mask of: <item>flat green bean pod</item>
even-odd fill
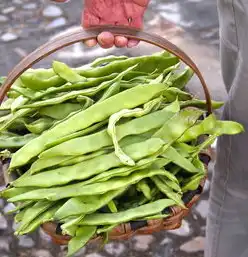
[[[47,210],[42,213],[29,223],[29,225],[22,230],[18,231],[18,235],[22,235],[27,234],[32,232],[36,229],[41,225],[47,222],[52,221],[53,221],[55,212],[60,208],[61,204],[62,203],[57,203],[55,204]]]
[[[167,121],[159,131],[154,134],[154,137],[159,137],[168,143],[181,137],[185,131],[191,127],[196,123],[200,116],[204,114],[204,111],[197,109],[190,108],[188,109],[184,109],[174,115],[171,119]]]
[[[96,77],[105,76],[115,72],[119,72],[123,71],[132,66],[138,64],[138,65],[135,69],[135,71],[147,72],[148,73],[152,72],[157,69],[159,73],[160,72],[169,67],[175,65],[179,61],[177,57],[163,57],[162,55],[159,55],[155,56],[147,56],[133,57],[126,60],[120,61],[114,61],[108,65],[91,69],[86,70],[84,69],[80,70],[80,69],[77,70],[78,74],[79,74],[86,77]]]
[[[178,193],[175,193],[170,187],[163,183],[158,176],[154,176],[151,178],[160,191],[164,194],[170,199],[172,199],[175,203],[183,208],[185,208],[184,204],[182,200],[182,195]]]
[[[96,123],[93,125],[87,128],[80,131],[76,132],[73,133],[56,140],[46,145],[46,148],[54,147],[55,146],[63,143],[67,141],[71,140],[75,138],[84,136],[89,134],[98,130],[106,124],[107,124],[107,120],[104,120],[104,121]],[[43,154],[44,153],[40,154],[43,155]]]
[[[22,178],[22,177],[10,183],[16,187],[36,186],[39,187],[49,187],[57,185],[63,185],[75,180],[83,180],[87,179],[92,176],[112,168],[121,166],[122,164],[118,157],[116,157],[115,153],[112,153],[100,156],[99,156],[77,164],[70,166],[63,167]],[[163,145],[163,140],[156,138],[152,138],[140,143],[129,145],[124,148],[128,155],[136,161],[142,159],[155,153],[161,149]],[[46,178],[49,177],[49,179]]]
[[[53,77],[45,78],[41,77],[37,74],[33,72],[27,72],[23,74],[22,74],[20,78],[25,87],[29,88],[33,90],[44,90],[50,87],[58,87],[66,83],[66,81],[60,77],[56,75],[52,76]]]
[[[193,173],[197,173],[198,171],[198,170],[191,162],[191,161],[182,156],[176,149],[170,146],[170,147],[167,148],[162,155],[163,157],[168,159],[172,162],[176,164],[182,168],[183,168],[188,171]]]
[[[19,108],[27,103],[29,99],[25,97],[22,95],[21,95],[18,97],[12,102],[11,107],[11,112],[13,112],[13,113]]]
[[[136,172],[127,177],[111,179],[105,182],[91,184],[89,185],[84,185],[84,182],[74,184],[60,187],[40,189],[34,190],[29,191],[20,195],[20,194],[9,199],[8,202],[15,202],[27,200],[33,200],[46,199],[50,201],[55,201],[61,199],[70,197],[83,196],[95,195],[99,194],[103,194],[109,191],[114,190],[132,185],[137,183],[144,178],[152,177],[156,175],[164,175],[164,171],[160,169],[145,169]]]
[[[27,134],[23,136],[22,135],[18,135],[11,133],[7,133],[9,134],[0,134],[0,149],[18,149],[22,147],[32,140],[38,137],[34,134]]]
[[[25,127],[32,133],[34,134],[38,134],[38,135],[42,133],[46,130],[50,128],[51,128],[54,123],[54,119],[52,119],[48,117],[43,117],[45,118],[41,118],[31,123],[25,123]]]
[[[189,100],[181,102],[180,103],[181,108],[194,107],[203,109],[207,110],[207,104],[205,100],[193,99],[191,100]],[[211,104],[213,109],[217,109],[221,108],[224,104],[224,102],[219,102],[212,100],[211,99]]]
[[[66,235],[75,236],[77,228],[78,228],[78,223],[83,219],[85,215],[84,214],[79,216],[78,216],[74,218],[72,217],[70,220],[66,221],[65,222],[65,223],[61,225],[62,234]]]
[[[39,158],[47,158],[62,155],[78,155],[83,154],[94,151],[112,144],[112,138],[108,135],[107,130],[103,130],[94,134],[69,140],[52,148],[45,151],[40,154]],[[179,107],[178,102],[174,102],[162,110],[151,113],[139,118],[134,119],[116,127],[116,131],[117,139],[120,140],[125,137],[129,135],[137,135],[160,127],[168,120],[177,112],[179,111]],[[80,132],[76,135],[80,137]]]
[[[16,232],[16,234],[20,233],[18,232],[24,230],[34,219],[42,213],[49,209],[55,203],[44,200],[44,201],[37,202],[37,203],[32,206],[32,208],[28,208],[25,212],[23,217],[22,218],[22,222],[20,226],[18,228]]]
[[[85,185],[94,183],[103,182],[108,180],[114,177],[122,177],[130,175],[131,173],[141,169],[144,169],[152,165],[152,164],[156,164],[159,167],[161,167],[169,163],[171,161],[167,160],[163,160],[165,159],[161,160],[155,157],[160,154],[158,153],[159,154],[154,154],[153,157],[141,159],[141,160],[137,162],[135,166],[129,167],[121,167],[109,170],[101,173],[85,181]]]
[[[126,188],[124,187],[125,188],[116,189],[118,190],[109,191],[101,195],[96,195],[84,197],[79,197],[71,198],[65,202],[65,203],[55,214],[55,219],[60,221],[61,220],[71,216],[75,216],[79,215],[92,213],[101,208],[110,202],[110,201],[124,192],[125,192]]]
[[[109,150],[100,150],[86,155],[76,156],[57,156],[49,158],[37,159],[31,166],[29,170],[30,174],[34,174],[39,172],[42,170],[50,168],[50,169],[55,167],[58,166],[60,167],[73,165],[77,163],[85,161],[101,155],[103,155],[109,152]]]
[[[145,104],[143,109],[141,108],[137,108],[129,110],[130,109],[124,109],[110,116],[109,121],[108,127],[107,131],[110,136],[112,139],[114,146],[115,150],[115,154],[120,160],[123,164],[131,166],[134,166],[135,164],[134,160],[127,155],[123,151],[119,145],[118,140],[116,133],[116,123],[123,117],[127,118],[128,117],[140,117],[147,114],[153,110],[155,108],[161,104],[162,98],[156,98],[151,101]]]
[[[168,199],[163,199],[150,203],[149,203],[139,207],[116,213],[110,213],[96,214],[86,215],[84,219],[80,222],[80,225],[88,225],[86,226],[95,225],[109,225],[119,223],[119,224],[123,223],[140,218],[156,214],[163,211],[166,208],[171,206],[175,204],[176,203],[172,200]]]
[[[54,71],[59,77],[68,82],[73,83],[82,82],[86,81],[86,78],[81,76],[76,72],[74,71],[65,64],[61,62],[55,61],[54,61],[52,65]]]
[[[137,189],[143,193],[145,197],[149,200],[151,200],[152,196],[151,195],[151,190],[146,180],[145,179],[140,181],[137,184]]]
[[[192,95],[177,88],[173,87],[170,87],[164,91],[163,96],[164,97],[165,97],[168,102],[172,102],[176,100],[177,98],[180,101],[185,101],[189,100],[188,101],[192,99],[193,97]]]
[[[6,198],[11,198],[15,196],[20,195],[29,191],[33,189],[30,188],[8,188],[2,191],[1,192],[1,197]]]
[[[104,64],[108,65],[110,63],[114,61],[119,61],[128,59],[128,57],[126,56],[117,56],[112,55],[108,56],[99,58],[97,58],[89,65],[92,67],[96,67],[100,66]]]
[[[194,75],[194,71],[189,67],[186,67],[186,68],[182,73],[178,74],[174,74],[174,75],[170,77],[170,82],[174,88],[175,87],[176,87],[180,89],[183,89],[192,77]]]
[[[45,107],[40,108],[39,111],[40,114],[54,119],[60,120],[65,118],[71,113],[79,110],[83,108],[82,107],[81,104],[77,103],[61,103],[63,104],[59,104]]]
[[[114,73],[109,75],[97,78],[88,78],[86,82],[74,83],[75,84],[69,83],[67,83],[59,87],[51,87],[39,94],[38,94],[31,99],[34,101],[35,101],[45,97],[56,93],[65,92],[73,90],[80,90],[89,88],[93,88],[93,90],[89,91],[88,90],[86,91],[89,96],[89,92],[94,92],[94,94],[100,90],[102,90],[102,83],[113,79],[118,75],[120,75],[118,73]]]
[[[96,226],[82,226],[78,228],[76,232],[76,236],[72,238],[69,242],[68,247],[68,252],[67,257],[73,256],[77,251],[78,251],[92,238],[96,232],[97,228]]]
[[[210,115],[198,124],[197,124],[193,126],[187,130],[185,132],[177,141],[180,142],[189,142],[193,140],[198,138],[201,135],[208,134],[216,127],[216,123],[217,121],[214,115],[212,114]]]
[[[106,89],[106,90],[102,96],[99,100],[98,102],[101,102],[110,97],[120,92],[121,84],[120,85],[121,81],[121,80],[114,82],[110,87]]]
[[[13,114],[11,113],[4,122],[0,128],[0,132],[1,132],[9,128],[14,122],[20,118],[24,117],[26,115],[35,111],[36,111],[35,109],[27,108],[25,109],[18,110]],[[0,119],[0,124],[1,122],[1,117]]]
[[[29,160],[41,153],[45,148],[46,144],[69,134],[83,129],[88,127],[97,122],[99,122],[109,117],[114,113],[126,108],[133,108],[140,105],[145,103],[152,99],[159,94],[164,90],[164,84],[157,84],[155,85],[140,85],[134,88],[129,89],[122,92],[109,98],[104,101],[91,106],[91,107],[78,113],[44,133],[39,137],[33,140],[19,150],[13,155],[10,165],[10,169],[26,164]],[[28,109],[24,109],[24,111]]]

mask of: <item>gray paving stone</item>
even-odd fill
[[[9,246],[9,242],[7,238],[5,238],[1,237],[0,240],[0,253],[3,251],[9,252],[10,248]]]
[[[134,249],[138,251],[146,251],[148,250],[150,245],[155,239],[153,235],[138,235],[133,238],[134,242]]]
[[[85,255],[85,257],[105,257],[103,255],[96,253],[92,253]]]
[[[164,238],[161,242],[160,244],[162,245],[166,245],[171,243],[172,241],[172,239],[168,238]]]
[[[10,19],[8,17],[4,15],[0,15],[0,23],[3,23],[8,21]]]
[[[8,42],[13,41],[18,39],[18,35],[14,33],[8,32],[6,33],[5,33],[1,36],[1,40],[4,42]]]
[[[15,205],[11,203],[8,203],[4,208],[4,212],[5,214],[10,211],[14,209],[15,207]]]
[[[16,8],[13,6],[9,7],[8,7],[1,10],[2,14],[8,14],[14,12]]]
[[[38,7],[36,3],[31,3],[33,2],[26,4],[25,3],[22,7],[23,9],[28,10],[32,10],[37,8]]]
[[[23,1],[21,0],[12,0],[12,3],[16,5],[22,5],[23,3]]]
[[[105,244],[105,251],[109,254],[114,256],[118,256],[117,257],[121,255],[125,251],[125,247],[122,243],[112,242],[110,244],[109,242],[106,246]]]
[[[45,30],[49,31],[50,30],[60,27],[64,26],[68,23],[67,22],[66,18],[62,17],[58,18],[57,18],[49,23],[45,28]]]
[[[205,250],[204,249],[205,238],[203,237],[196,237],[180,246],[180,250],[188,253],[192,253],[197,252]]]
[[[49,6],[45,7],[42,13],[44,17],[54,18],[57,17],[61,16],[63,13],[62,9],[55,5],[47,5]]]
[[[80,257],[84,256],[86,251],[86,247],[85,247],[81,249],[73,256],[76,257]]]
[[[40,249],[38,250],[36,249],[32,251],[32,257],[53,257],[52,255],[48,250]]]
[[[25,235],[21,236],[19,236],[19,246],[22,247],[31,248],[33,247],[35,243],[34,243],[33,239]]]
[[[3,214],[0,213],[0,230],[6,230],[8,226],[7,220],[6,219],[3,215]]]
[[[21,224],[14,222],[16,221],[13,221],[12,226],[13,231],[16,231],[20,225]]]
[[[0,211],[4,206],[4,200],[0,198]],[[0,189],[0,191],[1,191],[1,190]]]
[[[180,236],[189,236],[191,232],[190,224],[185,220],[182,221],[182,225],[179,229],[167,231],[171,234],[177,235]]]

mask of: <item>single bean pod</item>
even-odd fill
[[[44,78],[43,76],[39,76],[42,74],[37,74],[34,72],[26,72],[20,76],[20,78],[22,82],[27,88],[37,91],[44,90],[50,87],[59,87],[66,83],[66,81],[60,77],[56,75],[53,76],[48,78]]]
[[[32,140],[38,137],[34,134],[27,134],[23,136],[24,135],[18,135],[11,133],[6,134],[6,133],[2,135],[0,133],[0,149],[18,149],[22,147],[28,143]]]
[[[10,202],[16,202],[29,200],[33,200],[46,199],[50,201],[56,201],[60,199],[79,196],[85,196],[92,195],[103,194],[109,191],[119,189],[137,183],[141,180],[145,178],[152,177],[156,175],[164,175],[164,171],[160,169],[145,169],[136,172],[127,177],[121,178],[117,178],[111,179],[105,182],[100,183],[96,183],[88,185],[82,186],[84,182],[79,183],[75,183],[72,185],[63,186],[61,187],[32,190],[22,194],[17,195],[13,197],[8,200]]]
[[[21,231],[27,228],[28,226],[34,219],[47,210],[55,203],[51,202],[44,200],[45,201],[40,201],[33,205],[32,208],[28,208],[25,212],[22,218],[22,220],[21,224],[16,231],[15,235],[16,234],[17,234]]]
[[[175,203],[183,208],[185,208],[184,204],[182,200],[182,195],[178,193],[176,193],[169,187],[160,180],[158,176],[155,176],[151,178],[160,191],[164,194],[170,199],[172,199]]]
[[[59,77],[68,82],[72,83],[85,82],[86,80],[86,78],[81,76],[76,72],[74,71],[64,63],[56,61],[54,61],[52,65],[52,67],[54,71]]]
[[[123,71],[132,66],[138,64],[138,65],[135,69],[135,71],[147,72],[148,73],[152,72],[157,69],[159,73],[160,72],[169,67],[178,63],[178,58],[176,57],[163,57],[162,55],[158,56],[144,56],[128,58],[127,60],[119,61],[115,61],[106,66],[85,70],[86,69],[78,70],[80,69],[77,70],[78,74],[79,74],[86,77],[97,77],[104,76],[108,75],[112,73],[119,72]]]
[[[138,182],[137,185],[137,189],[144,194],[145,197],[149,200],[151,200],[152,196],[151,195],[151,190],[146,180],[142,180]]]
[[[193,107],[202,109],[207,110],[207,105],[205,100],[193,99],[192,100],[188,100],[183,102],[180,102],[181,109],[182,108]],[[212,107],[213,109],[217,109],[221,108],[224,104],[224,102],[219,102],[212,100],[211,101]]]
[[[166,101],[171,102],[175,101],[176,99],[180,101],[185,101],[190,100],[194,97],[192,95],[179,89],[175,87],[170,87],[164,91],[163,95],[166,99]]]
[[[203,115],[204,111],[197,109],[192,109],[188,108],[190,109],[184,109],[177,113],[169,120],[163,125],[159,131],[154,134],[154,137],[158,137],[168,143],[172,142],[182,136],[186,130],[193,126],[198,120],[201,115]]]
[[[110,213],[96,214],[86,215],[84,219],[80,222],[80,225],[88,225],[86,226],[95,225],[109,225],[119,223],[119,224],[127,222],[131,220],[133,220],[156,214],[163,211],[166,208],[171,206],[175,204],[176,203],[172,200],[168,199],[163,199],[150,203],[146,204],[142,206],[124,211],[116,213]]]
[[[62,92],[65,92],[73,90],[80,90],[88,88],[94,88],[94,92],[98,90],[96,88],[100,87],[101,83],[104,82],[114,79],[118,74],[119,73],[114,73],[109,75],[97,78],[88,78],[86,82],[74,83],[75,84],[70,83],[66,83],[63,85],[59,87],[51,87],[46,90],[33,98],[31,99],[34,101],[40,100],[40,99],[50,95]]]
[[[13,182],[11,183],[16,187],[24,187],[28,186],[47,187],[66,184],[74,180],[83,180],[87,179],[92,176],[100,173],[109,169],[121,166],[122,164],[118,157],[116,157],[115,153],[111,153],[106,155],[98,156],[89,160],[70,166],[63,167],[23,178],[21,177]],[[128,155],[133,159],[137,161],[155,153],[163,147],[163,141],[157,138],[153,138],[140,143],[138,143],[124,147],[124,148]],[[84,170],[84,172],[81,171]]]
[[[95,68],[96,67],[104,65],[108,65],[108,64],[113,62],[114,61],[120,61],[128,59],[128,57],[126,56],[117,56],[112,55],[108,56],[99,58],[96,58],[90,65],[90,66]]]
[[[134,166],[135,164],[134,160],[124,153],[119,145],[117,136],[116,131],[116,123],[123,117],[127,118],[128,117],[140,117],[147,114],[161,104],[162,98],[156,98],[151,101],[145,104],[143,109],[141,108],[137,108],[129,110],[130,109],[124,109],[110,116],[109,121],[107,132],[112,139],[115,150],[115,154],[120,160],[123,164],[131,166]]]
[[[174,74],[174,75],[170,77],[170,82],[173,87],[176,87],[180,89],[184,89],[184,88],[190,80],[194,74],[194,71],[189,67],[187,67],[183,72],[178,74]]]
[[[65,118],[71,113],[82,109],[82,108],[81,104],[75,103],[61,103],[63,104],[59,104],[51,106],[43,107],[39,109],[39,113],[43,116],[46,116],[55,119],[60,120]]]
[[[78,156],[58,156],[50,158],[38,159],[32,164],[29,170],[30,174],[34,174],[46,169],[50,168],[51,169],[55,169],[53,168],[60,167],[69,166],[85,161],[104,154],[109,153],[109,151],[107,150],[100,150],[86,155]]]
[[[87,135],[98,130],[99,128],[104,127],[105,124],[107,124],[107,120],[103,120],[105,121],[99,122],[87,128],[80,131],[76,132],[73,133],[56,140],[46,145],[46,148],[50,148],[63,143],[67,141],[71,140],[78,137],[83,137],[81,136]]]
[[[97,228],[96,226],[82,226],[78,228],[76,232],[76,236],[72,238],[69,242],[68,247],[68,252],[67,257],[73,256],[73,255],[83,247],[84,247],[89,240],[93,237],[96,232]]]
[[[56,203],[56,204],[49,208],[49,209],[42,213],[29,223],[29,224],[25,229],[18,231],[18,235],[22,235],[30,233],[37,229],[38,227],[47,222],[53,221],[55,212],[60,208],[61,204],[62,203]]]
[[[182,168],[192,173],[197,173],[198,171],[198,170],[191,162],[191,161],[182,156],[176,149],[171,146],[164,151],[162,155],[163,157],[168,159],[172,162],[176,164]]]
[[[35,109],[27,108],[25,109],[18,110],[13,114],[11,113],[7,118],[5,122],[0,126],[0,132],[1,132],[7,129],[16,122],[16,120],[25,116],[28,114],[32,113],[36,111]],[[1,123],[1,120],[0,122]]]
[[[64,138],[63,141],[67,140],[63,144],[59,144],[56,146],[41,153],[40,158],[47,158],[55,156],[64,155],[79,155],[98,150],[103,147],[110,146],[112,143],[112,141],[106,130],[105,130],[83,137],[79,137],[81,132],[75,133],[75,139],[69,140],[70,136]],[[177,101],[168,106],[164,109],[160,111],[157,111],[136,119],[134,119],[116,127],[116,134],[118,138],[118,141],[127,136],[132,135],[136,135],[144,133],[160,127],[168,120],[177,112],[179,111],[179,106]],[[74,137],[72,133],[71,137]],[[57,140],[56,144],[59,142]]]
[[[109,202],[113,199],[125,192],[126,188],[125,187],[117,190],[109,191],[104,194],[100,195],[96,195],[84,197],[79,197],[71,198],[64,203],[61,207],[55,214],[55,219],[60,221],[61,220],[71,216],[75,216],[79,215],[92,213],[106,205]]]
[[[47,130],[52,127],[52,126],[54,123],[54,119],[53,119],[46,117],[45,118],[41,118],[31,123],[25,123],[25,127],[29,130],[28,131],[34,134],[38,135],[42,134],[45,130]]]
[[[120,85],[121,80],[114,82],[110,87],[106,89],[106,90],[103,94],[101,98],[100,98],[98,102],[101,102],[110,97],[120,92],[121,83]]]
[[[159,167],[162,167],[170,162],[171,161],[165,160],[164,159],[161,163],[161,160],[155,157],[159,155],[159,153],[157,153],[152,156],[153,157],[147,158],[145,158],[137,162],[137,164],[133,167],[121,167],[109,170],[101,173],[97,175],[92,178],[85,181],[84,185],[95,183],[103,182],[115,177],[122,177],[129,176],[132,172],[136,172],[138,170],[144,169],[149,167],[153,164],[155,164]]]

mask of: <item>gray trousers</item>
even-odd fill
[[[217,146],[217,160],[213,177],[210,200],[210,205],[209,214],[207,222],[207,239],[205,257],[248,257],[248,155],[248,0],[218,0],[219,15],[220,23],[221,59],[222,70],[224,82],[229,95],[229,98],[225,106],[223,114],[223,119],[227,120],[231,119],[239,122],[243,124],[247,132],[237,136],[226,136],[219,138]]]

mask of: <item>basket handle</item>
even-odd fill
[[[41,46],[31,53],[26,57],[18,64],[14,68],[9,74],[1,88],[0,93],[0,104],[4,98],[11,86],[19,76],[33,65],[43,59],[47,56],[53,53],[62,48],[73,44],[78,42],[83,41],[90,39],[96,38],[98,34],[104,31],[108,31],[116,35],[125,36],[132,39],[135,39],[146,42],[159,47],[173,54],[179,58],[193,70],[198,77],[202,85],[204,92],[207,105],[208,114],[212,113],[212,108],[210,94],[205,81],[201,73],[196,65],[189,56],[172,43],[165,39],[157,35],[148,33],[131,28],[127,27],[113,26],[103,26],[99,27],[95,27],[85,30],[80,28],[78,31],[65,35],[64,35]]]

